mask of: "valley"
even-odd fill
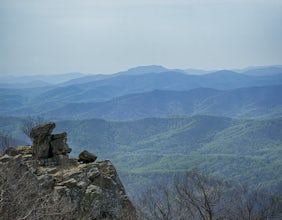
[[[271,75],[263,74],[259,69],[259,77],[252,71],[250,75],[228,71],[219,71],[202,75],[190,75],[181,70],[173,71],[158,67],[141,67],[111,75],[84,76],[57,84],[47,85],[31,88],[1,88],[0,130],[8,132],[17,144],[27,144],[31,141],[22,133],[21,127],[27,117],[40,117],[46,121],[55,121],[57,125],[55,131],[60,132],[65,131],[69,134],[68,143],[73,148],[72,155],[77,156],[82,149],[86,149],[96,154],[100,160],[109,159],[115,164],[130,197],[135,197],[137,191],[141,191],[152,185],[157,181],[170,181],[174,176],[195,168],[202,170],[214,176],[234,181],[247,182],[258,186],[262,189],[274,192],[282,192],[282,178],[281,174],[282,166],[282,98],[282,74],[277,74]]]

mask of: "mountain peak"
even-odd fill
[[[131,68],[126,71],[122,72],[123,73],[130,74],[134,74],[138,75],[139,74],[156,73],[165,72],[169,70],[169,69],[166,68],[160,65],[150,65],[146,66],[139,66]]]

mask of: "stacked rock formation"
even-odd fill
[[[38,161],[59,156],[67,157],[70,149],[66,143],[66,133],[52,135],[51,133],[55,126],[54,122],[37,126],[32,129],[31,135],[33,139],[33,146],[17,147],[8,148],[0,157],[0,219],[27,219],[31,220],[35,219],[58,220],[95,219],[137,220],[136,212],[134,207],[128,198],[122,184],[112,163],[108,160],[93,162],[96,156],[88,152],[83,153],[82,163],[75,159],[67,159],[70,161],[62,165],[62,160],[60,164],[55,163],[40,165]]]
[[[65,132],[58,134],[52,134],[52,132],[55,127],[56,126],[54,122],[51,122],[39,125],[32,128],[30,135],[33,141],[32,150],[33,155],[37,160],[52,158],[57,161],[63,161],[68,159],[68,155],[71,151],[72,150],[67,144],[67,133]]]

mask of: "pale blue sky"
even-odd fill
[[[135,66],[156,64],[165,66],[169,68],[197,68],[206,69],[241,68],[249,66],[282,64],[282,0],[149,0],[34,0],[0,0],[0,74],[48,74],[72,72],[97,73],[112,73]]]

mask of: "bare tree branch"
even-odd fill
[[[23,120],[21,127],[21,131],[29,138],[30,138],[30,133],[33,127],[40,124],[44,122],[44,119],[41,117],[40,116],[34,117],[29,116],[28,118],[27,116],[27,118]]]
[[[183,175],[178,175],[172,184],[165,184],[154,187],[150,189],[143,194],[142,202],[138,203],[142,206],[141,211],[141,219],[152,220],[158,219],[161,220],[182,220],[186,219],[199,220],[215,220],[219,219],[230,220],[254,220],[271,219],[272,216],[281,214],[281,196],[273,196],[255,189],[243,185],[231,184],[226,181],[221,181],[211,177],[206,174],[196,170],[192,170]]]
[[[0,131],[0,153],[4,152],[7,148],[11,146],[11,135],[6,132]]]

